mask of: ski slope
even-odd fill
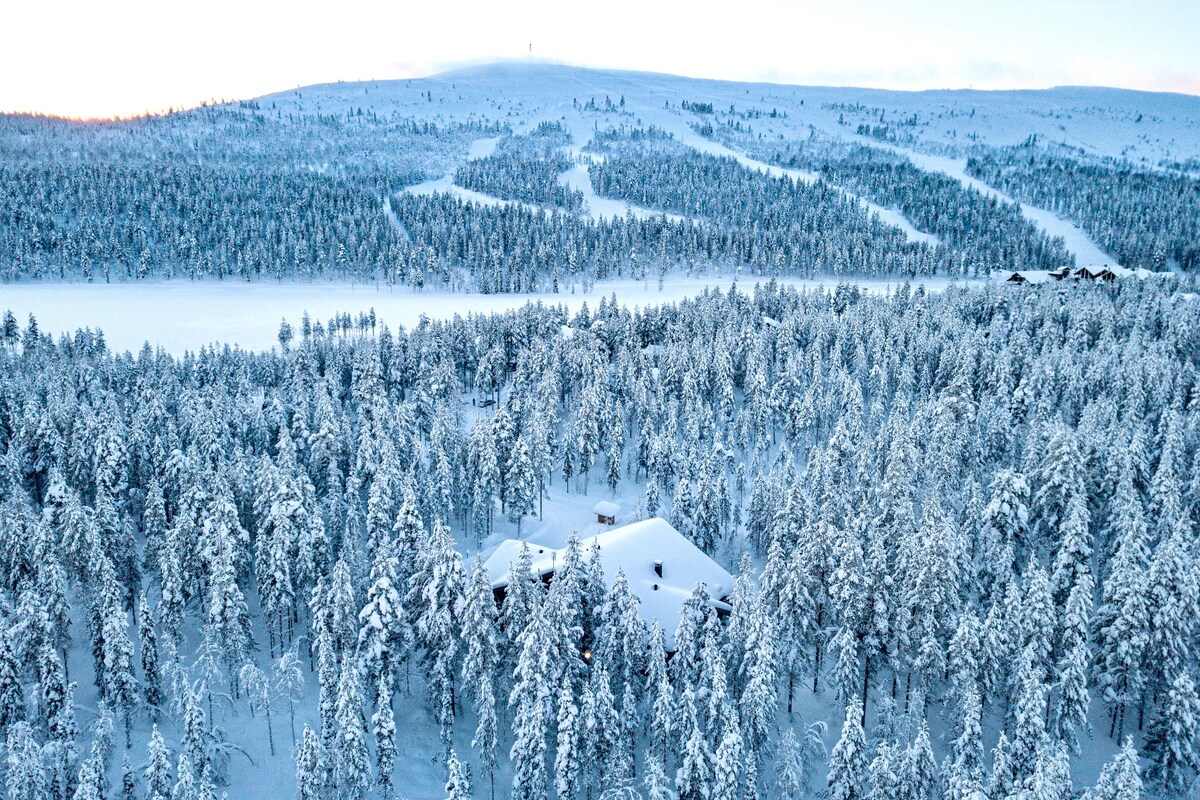
[[[1043,144],[1057,144],[1083,156],[1122,158],[1151,167],[1166,159],[1200,158],[1200,97],[1099,88],[1065,87],[1034,91],[945,91],[903,92],[855,88],[815,87],[702,80],[676,76],[516,62],[466,68],[422,79],[320,85],[262,97],[259,105],[294,114],[328,114],[366,107],[379,113],[407,115],[439,121],[487,119],[507,123],[517,132],[532,130],[541,121],[559,121],[575,138],[570,153],[578,155],[598,128],[656,126],[670,132],[679,142],[698,151],[733,158],[748,168],[809,183],[817,178],[814,173],[767,164],[697,133],[693,124],[742,115],[757,133],[796,141],[815,134],[896,150],[911,158],[919,168],[945,173],[991,196],[1012,199],[965,174],[965,156],[973,145],[1011,146],[1035,137]],[[1049,234],[1062,237],[1079,264],[1117,264],[1075,224],[1045,210],[1021,202],[1022,213]],[[563,183],[584,192],[592,218],[657,213],[596,196],[582,167],[560,177]],[[855,198],[884,223],[900,228],[910,240],[935,244],[938,239],[912,225],[900,212]],[[901,147],[858,135],[857,126],[882,122],[893,126],[906,141]],[[409,191],[448,191],[482,202],[508,202],[459,190],[443,177],[414,187]],[[713,104],[715,117],[682,111],[683,101]],[[474,142],[468,157],[483,157],[495,149],[496,138]]]

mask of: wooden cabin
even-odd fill
[[[632,593],[639,597],[638,612],[647,625],[657,621],[665,634],[665,644],[668,651],[674,650],[674,637],[684,605],[700,583],[704,585],[711,606],[721,618],[732,610],[726,598],[733,591],[733,577],[664,519],[654,518],[605,531],[579,541],[580,559],[586,564],[596,552],[606,586],[610,589],[622,573]],[[518,540],[504,540],[485,563],[497,602],[502,602],[511,581],[510,570],[519,561],[523,547],[529,550],[531,575],[549,583],[566,553],[565,548],[557,549]]]
[[[596,522],[611,526],[615,525],[617,515],[620,511],[620,506],[614,502],[602,500],[595,505],[593,512],[596,516]]]

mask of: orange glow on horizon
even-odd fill
[[[679,14],[675,5],[613,0],[602,16],[547,0],[520,0],[506,5],[472,0],[451,7],[435,3],[384,3],[379,0],[253,0],[209,0],[204,5],[150,0],[41,0],[9,3],[3,15],[10,35],[0,50],[0,110],[90,121],[126,120],[199,107],[216,97],[245,99],[323,82],[409,78],[436,73],[448,66],[526,57],[530,49],[541,60],[731,80],[906,89],[974,87],[1035,88],[1058,85],[1094,85],[1200,94],[1200,48],[1195,48],[1195,31],[1200,29],[1200,4],[1192,0],[1160,0],[1149,10],[1137,0],[1106,0],[1081,15],[1076,3],[1012,0],[996,4],[962,4],[953,0],[871,0],[872,25],[864,25],[860,4],[832,4],[822,0],[744,0],[733,14]]]

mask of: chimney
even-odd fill
[[[655,574],[659,577],[663,577],[663,564],[662,560],[656,560],[654,563],[654,570]]]

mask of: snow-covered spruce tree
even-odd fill
[[[556,740],[553,783],[556,796],[565,800],[574,800],[583,796],[586,784],[584,765],[588,753],[583,749],[588,742],[583,738],[588,729],[580,718],[580,710],[575,698],[571,676],[564,676],[557,694],[556,705],[556,722],[557,736]]]
[[[472,566],[470,582],[464,597],[461,636],[465,650],[462,668],[463,688],[470,696],[478,720],[472,743],[477,753],[483,770],[494,792],[498,730],[495,686],[493,682],[500,666],[498,643],[500,637],[497,608],[491,583],[482,556],[478,554]]]
[[[31,725],[27,722],[21,721],[9,727],[6,744],[6,782],[7,796],[12,800],[45,800],[49,797],[46,777],[43,764],[41,747],[36,739]]]
[[[170,775],[171,770],[170,761],[170,753],[156,723],[152,727],[151,736],[147,750],[147,761],[144,771],[144,783],[146,787],[147,797],[152,798],[156,797],[169,798],[171,786]]]
[[[546,750],[553,702],[552,681],[554,677],[549,659],[553,641],[547,620],[547,611],[544,603],[534,608],[533,615],[516,641],[519,651],[512,690],[509,699],[509,707],[513,709],[513,743],[509,756],[514,771],[511,794],[512,800],[537,800],[545,795],[547,784]]]
[[[1059,647],[1061,654],[1057,665],[1052,716],[1055,734],[1065,745],[1069,753],[1077,754],[1079,750],[1079,733],[1090,734],[1087,718],[1090,696],[1088,689],[1088,665],[1090,657],[1088,627],[1093,588],[1090,572],[1083,572],[1078,576],[1065,605]]]
[[[958,724],[961,731],[954,741],[942,767],[945,800],[974,800],[983,791],[984,755],[981,722],[982,711],[979,692],[972,686],[963,693]]]
[[[1151,724],[1145,740],[1144,754],[1148,762],[1147,777],[1149,782],[1169,798],[1183,798],[1187,795],[1200,769],[1200,755],[1197,751],[1197,736],[1200,729],[1200,704],[1194,683],[1185,671],[1177,676],[1168,691],[1162,710]]]
[[[372,730],[376,745],[375,752],[375,768],[381,795],[384,800],[390,800],[393,796],[392,778],[396,757],[396,729],[392,705],[390,682],[386,676],[380,676],[375,701],[375,711],[371,718]]]
[[[461,556],[455,547],[448,526],[436,520],[431,533],[420,552],[416,570],[410,582],[408,606],[417,614],[414,630],[416,642],[421,651],[428,678],[429,690],[444,745],[449,748],[451,727],[454,721],[456,682],[460,658],[460,634],[464,600],[463,595],[465,579]]]
[[[335,742],[333,775],[339,800],[362,800],[371,783],[370,776],[370,758],[368,749],[366,724],[363,709],[363,700],[357,665],[348,653],[343,658],[338,682],[335,712],[337,732]]]
[[[855,704],[849,704],[846,709],[846,715],[839,740],[831,752],[828,765],[827,787],[826,791],[831,800],[860,800],[866,797],[865,786],[868,768],[868,758],[865,735],[861,723],[861,709]]]
[[[319,737],[307,723],[303,730],[300,745],[297,749],[295,758],[296,772],[295,778],[300,800],[321,800],[325,793],[326,781],[326,771],[324,765],[327,757],[324,752]]]
[[[142,699],[149,708],[152,720],[156,720],[164,700],[159,669],[159,651],[153,613],[144,591],[139,598],[137,610],[139,647],[139,655],[142,672]]]
[[[377,550],[370,576],[370,585],[367,591],[366,603],[358,615],[359,625],[357,652],[365,667],[367,680],[373,682],[382,677],[393,682],[400,663],[407,655],[412,643],[412,629],[403,605],[396,558],[389,553],[390,547],[380,545]]]
[[[1143,783],[1141,778],[1138,754],[1131,737],[1127,737],[1121,749],[1111,762],[1105,765],[1095,785],[1084,793],[1084,800],[1141,800],[1143,793]]]
[[[287,704],[289,716],[289,728],[293,746],[296,742],[295,721],[295,712],[297,704],[303,699],[305,682],[304,669],[298,652],[294,648],[285,652],[277,659],[271,676],[272,690],[275,697],[283,700]]]
[[[452,748],[448,752],[446,763],[446,769],[448,776],[445,786],[446,800],[471,800],[471,787],[467,776],[467,772]]]
[[[517,531],[519,537],[523,518],[533,512],[538,494],[538,484],[528,446],[523,437],[519,435],[508,457],[505,473],[505,501],[510,519],[517,524]]]

